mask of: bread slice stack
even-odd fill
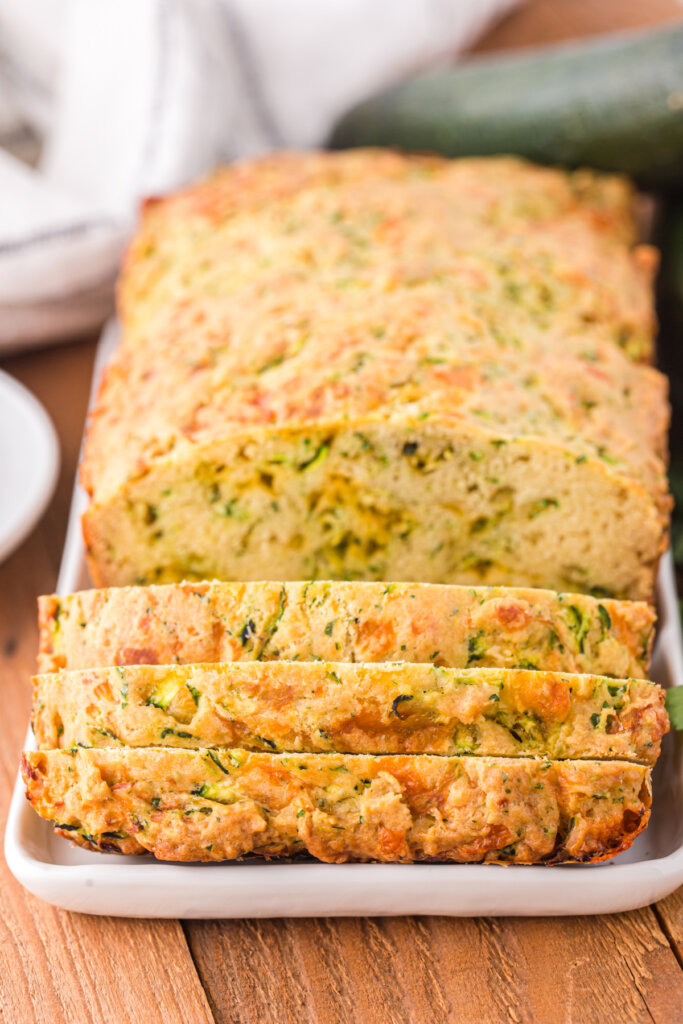
[[[307,854],[332,863],[349,860],[547,863],[600,861],[627,848],[649,820],[651,771],[668,725],[661,688],[646,680],[655,615],[645,604],[525,589],[342,582],[240,584],[213,582],[97,590],[40,600],[40,674],[34,680],[33,725],[39,750],[24,753],[23,769],[29,800],[62,834],[89,848],[180,860],[215,861],[255,854],[272,857]]]

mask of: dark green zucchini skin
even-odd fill
[[[663,30],[603,36],[583,42],[530,50],[517,55],[476,58],[450,69],[433,71],[410,80],[356,106],[339,122],[330,140],[332,148],[379,145],[438,152],[449,156],[517,154],[542,163],[585,166],[629,174],[643,187],[657,189],[683,185],[683,22]]]
[[[670,442],[671,456],[669,471],[670,486],[675,502],[672,519],[672,548],[676,567],[679,592],[683,594],[683,197],[678,196],[661,205],[655,239],[661,250],[662,261],[658,281],[658,316],[660,323],[658,343],[658,366],[669,376],[672,414]]]

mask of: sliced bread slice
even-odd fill
[[[654,764],[660,752],[660,739],[669,728],[661,687],[644,680],[615,680],[599,676],[502,669],[455,669],[405,663],[363,664],[279,661],[185,666],[143,666],[92,669],[35,676],[33,727],[39,747],[110,746],[242,747],[255,750],[366,753],[411,753],[534,756],[549,758],[614,758]]]
[[[40,672],[116,665],[221,662],[279,659],[372,662],[405,660],[461,668],[477,666],[580,672],[622,677],[647,677],[656,615],[648,604],[521,588],[494,588],[402,583],[348,582],[231,583],[214,581],[85,591],[65,596],[50,595],[39,598],[40,646],[38,659]]]
[[[529,863],[596,862],[626,850],[648,822],[651,800],[650,770],[643,766],[620,762],[456,757],[249,753],[239,749],[194,750],[76,748],[24,754],[22,768],[28,798],[41,817],[54,822],[59,833],[90,849],[131,854],[153,853],[159,859],[179,861],[219,861],[255,854],[271,858],[307,853],[326,862],[378,860],[388,862],[433,861]]]

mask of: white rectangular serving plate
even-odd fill
[[[173,918],[242,918],[403,915],[498,916],[543,916],[610,913],[637,908],[663,898],[683,883],[683,736],[669,733],[654,773],[654,801],[650,825],[627,852],[604,864],[554,867],[438,864],[325,864],[312,861],[282,862],[245,861],[211,865],[163,863],[152,859],[88,853],[59,837],[29,806],[19,777],[14,790],[5,837],[5,857],[11,872],[29,891],[52,904],[72,911],[130,917]],[[665,688],[683,684],[683,649],[672,558],[668,552],[661,563],[657,592],[659,623],[651,676]],[[87,499],[76,485],[57,591],[64,593],[89,586],[79,520]],[[104,332],[95,366],[93,389],[116,342],[116,327],[110,326]],[[30,729],[26,745],[34,745]]]

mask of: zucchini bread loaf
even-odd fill
[[[400,662],[377,665],[279,661],[187,666],[138,666],[65,671],[34,677],[33,728],[39,748],[108,746],[241,747],[254,750],[360,753],[528,756],[551,758],[610,758],[654,764],[660,752],[660,739],[669,728],[662,688],[646,680],[617,680],[591,675],[503,669],[456,669]]]
[[[105,377],[90,425],[82,472],[91,501],[83,526],[93,580],[102,585],[189,579],[335,578],[530,585],[650,600],[657,561],[666,544],[669,502],[665,480],[666,385],[660,373],[629,358],[649,356],[653,329],[650,249],[634,248],[629,189],[616,178],[538,168],[512,159],[448,161],[369,150],[336,154],[282,155],[226,169],[210,181],[148,206],[120,282],[122,345]]]
[[[54,822],[59,833],[88,848],[132,854],[152,853],[160,859],[180,861],[220,861],[254,853],[273,858],[307,852],[328,863],[351,860],[549,863],[603,860],[627,848],[647,823],[651,802],[650,771],[646,766],[616,761],[544,761],[539,759],[467,757],[249,753],[241,750],[78,748],[24,753],[22,770],[29,800],[41,816]]]
[[[288,659],[364,662],[409,661],[464,668],[469,666],[538,669],[638,678],[647,677],[656,616],[645,602],[628,602],[541,590],[396,583],[326,581],[281,583],[269,582],[241,583],[212,581],[84,591],[66,596],[49,595],[39,598],[40,647],[38,661],[40,672],[116,665],[221,662]]]

